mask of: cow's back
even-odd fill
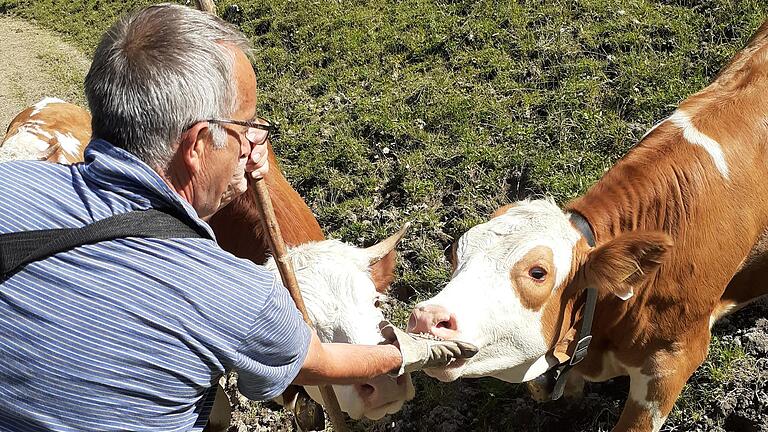
[[[91,118],[89,113],[81,107],[53,98],[46,98],[29,107],[20,113],[12,120],[0,145],[0,152],[3,160],[16,160],[23,159],[46,160],[50,162],[69,164],[83,160],[83,151],[91,136]]]

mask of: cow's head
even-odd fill
[[[599,289],[599,299],[611,299],[619,303],[632,297],[633,291],[652,276],[671,246],[671,240],[666,234],[655,232],[626,233],[592,248],[569,220],[569,215],[547,200],[521,202],[499,209],[490,221],[473,227],[460,238],[454,249],[452,280],[438,295],[415,306],[409,324],[409,331],[431,333],[442,338],[463,340],[478,345],[479,353],[470,359],[456,362],[444,369],[427,370],[427,374],[443,381],[450,381],[462,377],[492,376],[510,382],[523,382],[535,378],[557,363],[553,352],[561,348],[574,320],[574,303],[588,285]]]
[[[393,278],[396,259],[394,248],[405,232],[405,228],[378,244],[365,249],[352,246],[336,240],[328,240],[303,244],[289,250],[289,254],[307,309],[322,342],[334,342],[375,345],[383,341],[378,325],[384,318],[379,306]],[[341,408],[353,418],[358,419],[364,416],[375,420],[400,410],[404,402],[414,397],[414,388],[409,374],[396,378],[381,376],[365,384],[333,386]],[[318,387],[306,387],[308,394],[316,401],[322,403]],[[275,261],[271,259],[266,263],[267,267],[277,272]]]

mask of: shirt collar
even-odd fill
[[[80,166],[84,178],[96,184],[101,188],[123,196],[143,208],[173,209],[188,217],[211,234],[215,238],[210,226],[199,217],[195,209],[177,193],[171,189],[158,173],[145,163],[129,152],[101,139],[94,139],[89,143],[84,152],[84,163]]]

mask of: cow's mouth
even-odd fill
[[[393,414],[399,411],[402,407],[406,400],[396,400],[377,407],[371,408],[366,409],[363,415],[367,418],[374,421],[379,420],[386,415]]]
[[[434,368],[424,369],[424,372],[429,376],[439,380],[439,381],[446,382],[454,381],[462,376],[462,373],[468,362],[468,359],[460,359],[452,362],[446,366],[441,368]]]
[[[447,370],[453,369],[457,369],[462,367],[465,366],[468,360],[466,359],[456,359],[448,364],[444,369],[449,369]]]

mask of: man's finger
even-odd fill
[[[254,178],[259,179],[257,178],[262,178],[267,172],[268,174],[269,166],[268,162],[265,162],[264,164],[260,166],[256,166],[246,167],[246,171],[250,172],[250,175]]]
[[[268,159],[268,151],[266,146],[255,147],[251,154],[250,161],[258,165],[265,163]]]
[[[457,357],[461,355],[461,351],[459,347],[455,344],[451,342],[452,343],[442,343],[439,345],[443,351],[447,353],[451,357]]]
[[[268,161],[269,160],[268,153],[269,150],[267,144],[261,144],[259,145],[253,146],[247,158],[246,165],[246,171],[251,172],[258,170],[261,171],[261,176],[267,173],[269,168]]]
[[[442,350],[443,354],[443,359],[446,363],[460,355],[460,350],[454,345],[441,345]]]
[[[461,351],[460,357],[465,358],[469,358],[474,356],[479,350],[477,346],[473,344],[467,342],[459,341],[453,341]]]

